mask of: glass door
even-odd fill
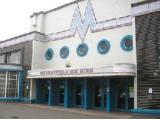
[[[123,110],[127,111],[134,108],[134,88],[133,81],[131,80],[125,79],[127,80],[120,80],[118,81],[117,79],[116,86],[116,92],[115,90],[116,97],[116,103],[114,103],[118,106],[116,107],[117,109],[118,110]]]
[[[94,107],[100,109],[105,109],[106,108],[107,96],[107,84],[105,83],[106,81],[102,83],[95,83],[94,88]]]
[[[94,105],[95,103],[95,107],[101,107],[102,95],[102,87],[101,89],[100,85],[96,85],[95,88],[95,96],[94,101],[95,99],[94,103],[95,101]]]
[[[64,103],[64,84],[59,84],[58,89],[58,104],[63,105]]]
[[[117,94],[118,92],[117,101],[118,105],[117,108],[120,109],[125,109],[126,105],[125,107],[126,99],[126,91],[124,86],[120,83],[117,85]]]
[[[83,99],[83,95],[82,86],[81,84],[77,84],[75,88],[75,105],[78,106],[82,106]]]

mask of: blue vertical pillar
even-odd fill
[[[84,105],[83,109],[85,110],[89,109],[89,83],[88,85],[89,82],[86,78],[84,81]]]
[[[107,97],[106,101],[107,105],[106,103],[106,112],[111,112],[111,87],[110,80],[107,80],[107,92],[106,96],[107,94],[106,99]]]
[[[23,83],[24,75],[22,70],[20,73],[19,71],[19,75],[18,79],[19,77],[18,84],[18,98],[22,98],[23,96]]]
[[[53,80],[49,80],[48,83],[49,94],[48,97],[48,105],[50,106],[54,105],[55,101],[53,100],[55,100],[54,95],[54,89]]]
[[[71,107],[71,98],[70,100],[71,96],[71,92],[70,89],[71,91],[70,87],[71,87],[69,82],[70,81],[66,79],[64,82],[64,87],[65,85],[64,92],[64,108],[65,108]]]

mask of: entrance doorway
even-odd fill
[[[60,105],[64,105],[64,86],[65,88],[64,83],[63,81],[59,83],[58,86],[58,104]]]
[[[75,106],[79,107],[83,107],[83,85],[80,83],[79,83],[75,85],[75,91],[74,89],[75,95],[74,93],[75,97],[74,95]]]
[[[37,103],[46,104],[48,104],[48,100],[49,94],[48,85],[49,85],[47,80],[39,80],[35,81],[37,82],[36,88],[36,92],[37,100],[36,98]]]
[[[134,108],[134,84],[132,80],[125,79],[127,80],[119,80],[119,81],[117,80],[115,84],[116,85],[115,89],[117,90],[115,92],[116,96],[116,106],[117,110],[129,110]]]
[[[94,107],[94,108],[103,109],[107,108],[106,107],[107,99],[106,100],[107,96],[107,85],[106,81],[102,82],[96,82],[94,85],[94,105],[93,103]]]

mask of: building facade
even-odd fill
[[[44,33],[47,37],[41,41],[34,41],[32,64],[32,70],[28,72],[28,77],[31,78],[31,98],[37,103],[45,103],[52,106],[57,105],[62,105],[66,108],[71,107],[79,107],[85,109],[97,109],[109,111],[133,111],[146,109],[159,110],[160,100],[159,96],[160,92],[159,67],[159,53],[158,49],[159,39],[159,17],[160,1],[158,0],[145,1],[141,0],[133,1],[128,0],[122,1],[111,1],[101,0],[101,2],[97,0],[79,0],[46,12],[34,13],[31,17],[31,29]],[[151,54],[147,54],[149,50]]]
[[[64,106],[64,108],[75,107],[86,109],[94,109],[103,110],[108,112],[115,111],[144,112],[149,113],[156,113],[160,114],[160,71],[160,53],[159,49],[160,41],[160,0],[125,0],[121,1],[117,0],[77,0],[54,9],[44,12],[34,13],[31,17],[31,31],[38,31],[36,32],[31,32],[31,38],[21,39],[18,43],[12,41],[8,42],[9,46],[13,46],[14,50],[17,50],[16,46],[22,46],[19,44],[29,44],[23,41],[30,40],[29,51],[21,53],[23,60],[25,60],[25,56],[29,55],[31,57],[27,57],[27,63],[20,65],[29,67],[27,78],[30,82],[30,92],[29,94],[31,103],[42,104],[47,104],[50,106]],[[0,57],[0,62],[3,61],[3,55],[8,48],[9,47],[3,47]],[[4,46],[3,41],[0,46]],[[12,43],[16,43],[18,45],[12,45]],[[7,76],[8,72],[5,73]]]
[[[26,34],[25,34],[0,42],[0,101],[18,101],[20,102],[30,98],[30,81],[27,77],[27,71],[31,69],[32,57],[32,42],[35,37],[36,36],[40,33],[36,32],[31,32]]]

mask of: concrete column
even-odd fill
[[[136,66],[137,69],[137,55],[136,52],[137,54],[136,41],[136,28],[135,17],[132,18],[132,24],[133,22],[132,28],[133,42],[133,49],[134,47],[133,52],[133,57],[134,63]],[[138,101],[137,98],[137,70],[136,71],[136,76],[134,78],[134,109],[137,109],[138,106],[137,101]]]
[[[86,78],[84,81],[84,104],[83,109],[85,110],[89,109],[89,82]]]
[[[36,80],[32,79],[29,81],[31,81],[30,84],[30,99],[31,103],[34,103],[36,98]]]

